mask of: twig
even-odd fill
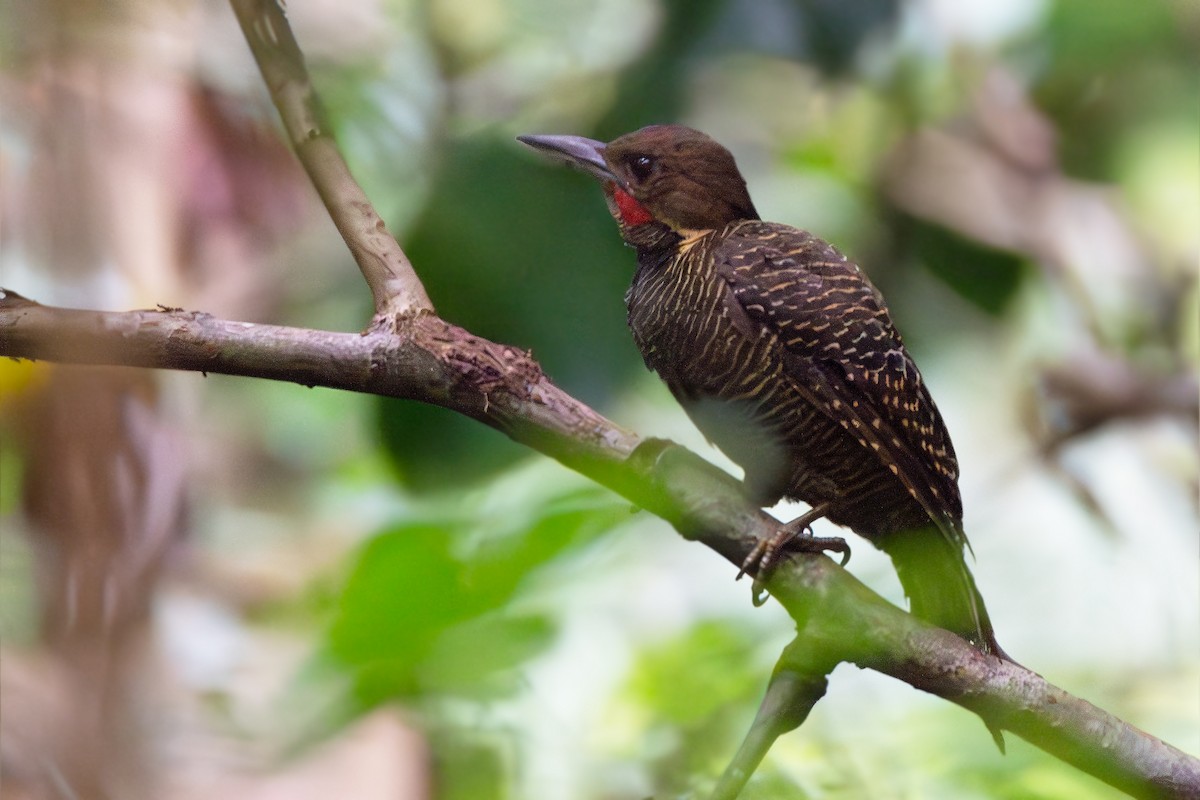
[[[373,295],[377,323],[387,323],[396,318],[435,310],[426,292],[407,257],[351,174],[338,148],[310,80],[303,57],[282,9],[274,0],[231,0],[232,6],[297,155],[359,267]]]
[[[627,458],[641,441],[635,434],[621,429],[552,384],[525,351],[484,340],[431,314],[404,318],[396,333],[377,329],[362,334],[331,332],[222,320],[201,312],[146,310],[120,313],[64,309],[41,305],[9,290],[0,289],[0,355],[81,364],[99,364],[172,369],[261,378],[417,400],[442,406],[487,423],[532,446],[549,435],[558,438],[554,450],[565,459],[580,457],[575,451],[606,459]]]
[[[797,668],[789,662],[795,651],[807,647],[807,641],[798,638],[787,646],[773,674],[764,698],[748,733],[711,794],[709,800],[735,800],[739,795],[777,738],[801,725],[817,702],[824,696],[828,684],[827,675],[836,664],[825,664],[816,670]]]

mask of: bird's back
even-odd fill
[[[739,221],[661,254],[644,251],[627,298],[630,326],[647,365],[659,373],[705,435],[744,468],[749,491],[766,506],[784,497],[812,504],[829,503],[828,519],[872,539],[935,522],[962,531],[956,460],[945,427],[875,288],[858,268],[825,242],[791,226],[756,221]]]

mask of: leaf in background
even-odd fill
[[[535,615],[511,616],[498,612],[472,619],[445,631],[437,640],[429,656],[418,669],[422,689],[429,692],[450,694],[480,699],[508,695],[518,688],[521,679],[518,668],[527,661],[544,651],[553,641],[557,631],[555,621],[548,617]]]
[[[498,474],[528,455],[528,451],[493,429],[445,409],[407,400],[380,397],[372,399],[376,406],[375,419],[382,447],[404,486],[414,492],[432,493],[451,487],[460,490],[468,489]]]
[[[1178,113],[1194,132],[1197,109],[1195,77],[1200,61],[1194,4],[1163,2],[1140,3],[1134,8],[1122,0],[1061,0],[1047,4],[1049,12],[1036,40],[1039,57],[1048,58],[1035,87],[1037,103],[1053,118],[1061,136],[1059,151],[1067,174],[1088,180],[1111,181],[1117,177],[1112,161],[1124,138],[1144,124]]]
[[[392,688],[384,690],[404,694],[416,691],[415,666],[424,658],[439,632],[470,613],[470,598],[459,590],[461,566],[448,552],[456,531],[449,525],[412,524],[396,528],[373,539],[362,551],[348,581],[327,642],[333,656],[348,667],[362,669],[382,664],[393,677]]]
[[[355,705],[364,709],[393,698],[424,698],[441,695],[475,697],[509,693],[516,685],[513,672],[552,643],[557,628],[553,617],[533,612],[510,614],[503,610],[521,595],[527,578],[630,517],[627,506],[608,499],[600,490],[575,490],[543,502],[528,521],[518,521],[516,530],[504,530],[514,522],[509,515],[487,515],[469,525],[455,519],[402,525],[377,536],[362,549],[347,583],[327,640],[328,656],[353,676]]]
[[[863,46],[869,42],[885,38],[886,33],[896,26],[900,16],[900,0],[860,0],[850,3],[833,0],[794,0],[793,4],[803,12],[803,20],[799,32],[807,58],[813,61],[826,73],[833,76],[841,75],[853,70]]]
[[[757,634],[739,622],[707,619],[679,635],[642,652],[630,684],[630,690],[640,703],[653,707],[657,718],[665,722],[690,727],[701,723],[729,705],[762,690],[761,665],[746,655],[755,651],[759,643]]]
[[[627,689],[627,700],[644,724],[644,731],[633,739],[640,758],[649,764],[662,791],[675,791],[700,776],[716,776],[744,733],[763,690],[768,671],[758,654],[763,640],[760,633],[735,620],[705,620],[667,640],[645,649],[634,665]]]
[[[507,800],[514,796],[508,789],[507,778],[511,772],[511,748],[496,737],[458,728],[450,731],[434,731],[431,736],[431,750],[434,760],[434,773],[436,777],[436,791],[432,796],[440,800]]]
[[[909,228],[910,244],[917,258],[928,267],[931,272],[957,293],[975,305],[993,315],[1002,314],[1020,286],[1023,260],[1019,255],[990,247],[957,234],[946,228],[911,218]]]

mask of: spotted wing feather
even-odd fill
[[[961,501],[957,486],[957,462],[942,419],[890,319],[882,297],[858,267],[825,242],[801,230],[769,223],[746,222],[726,236],[717,255],[718,269],[738,310],[733,316],[770,331],[777,339],[796,390],[882,460],[948,539],[962,543]]]

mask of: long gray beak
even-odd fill
[[[603,181],[614,181],[615,177],[605,162],[603,155],[605,143],[579,136],[565,135],[523,135],[516,138],[524,144],[547,155],[556,160],[576,167]]]

